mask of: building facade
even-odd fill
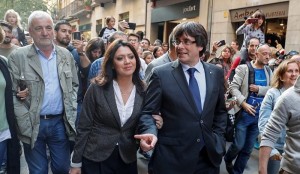
[[[74,6],[74,4],[81,5],[80,9],[73,9],[73,13],[62,15],[60,18],[70,20],[75,30],[81,31],[87,40],[98,35],[99,31],[106,26],[105,21],[105,16],[114,16],[116,20],[115,29],[118,25],[118,21],[124,21],[136,23],[137,28],[126,32],[142,32],[144,36],[150,39],[152,43],[157,39],[167,42],[170,33],[174,26],[181,22],[190,20],[200,22],[207,30],[211,45],[213,41],[226,40],[229,45],[232,40],[237,39],[241,44],[243,36],[236,36],[235,31],[244,21],[244,17],[251,15],[257,9],[262,10],[266,16],[266,24],[265,26],[266,42],[270,37],[274,43],[275,39],[281,42],[286,50],[295,50],[300,51],[300,34],[299,36],[300,26],[297,21],[300,17],[300,10],[297,9],[297,0],[171,0],[91,0],[91,8],[87,10],[84,6],[85,2],[90,0],[74,0],[69,4],[61,7],[61,11],[65,10]]]

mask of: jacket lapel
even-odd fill
[[[36,50],[34,47],[34,45],[32,44],[30,49],[29,49],[27,57],[28,57],[28,64],[41,78],[42,80],[43,78],[43,74],[40,61]],[[24,73],[25,70],[20,70]],[[22,68],[25,66],[21,65]]]
[[[193,97],[189,89],[187,81],[185,76],[181,65],[177,59],[175,62],[174,60],[172,67],[175,69],[172,72],[173,75],[179,87],[182,91],[188,102],[192,107],[194,111],[198,114],[199,114],[199,112],[196,105],[195,104]]]
[[[209,108],[210,106],[209,107],[209,102],[211,97],[215,97],[212,95],[216,95],[212,93],[213,89],[213,80],[211,79],[216,79],[214,76],[213,78],[214,74],[211,70],[209,66],[209,64],[202,62],[205,73],[206,83],[206,94],[202,113],[208,111],[204,108]],[[204,114],[205,116],[205,113]]]
[[[119,114],[117,109],[117,105],[116,104],[114,91],[113,87],[113,83],[110,83],[109,86],[104,87],[104,95],[112,113],[113,113],[113,115],[117,122],[119,126],[120,127],[121,127],[121,123]]]
[[[124,125],[123,127],[127,126],[125,125],[130,125],[132,120],[136,119],[136,117],[139,117],[139,113],[140,114],[143,101],[143,97],[138,93],[136,92],[135,96],[134,105],[132,113],[130,117]]]

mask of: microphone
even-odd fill
[[[241,58],[242,57],[237,57],[232,64],[230,69],[227,74],[225,78],[228,79],[229,78],[232,71],[232,70],[236,69],[236,67],[240,64]]]

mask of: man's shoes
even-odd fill
[[[226,169],[229,174],[233,174],[233,167],[232,162],[226,162],[225,160]]]

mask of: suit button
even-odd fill
[[[203,120],[200,120],[200,123],[203,124]]]
[[[200,141],[200,139],[197,139],[198,144]]]

